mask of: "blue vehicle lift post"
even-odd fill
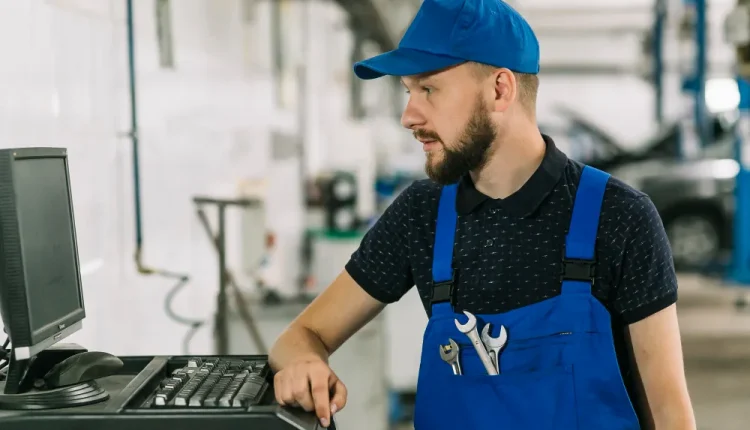
[[[691,58],[685,59],[686,63],[682,65],[683,69],[682,91],[692,97],[692,121],[685,121],[680,141],[680,153],[683,158],[690,158],[705,147],[711,138],[707,121],[705,95],[707,68],[706,7],[706,0],[683,0],[683,22],[684,30],[689,31],[689,35],[682,34],[682,43],[689,42],[692,46],[690,52],[695,54]]]
[[[738,0],[737,8],[728,15],[725,28],[728,41],[736,46],[736,59],[735,70],[740,99],[739,106],[739,120],[736,128],[735,157],[739,165],[739,171],[736,179],[735,192],[735,207],[732,263],[729,273],[729,280],[736,284],[750,286],[750,29],[740,27],[748,21],[737,18],[742,14],[750,17],[750,0]],[[740,304],[746,304],[747,300],[743,297]],[[734,26],[730,24],[734,17]]]
[[[740,117],[737,129],[737,135],[735,149],[735,155],[740,167],[736,180],[735,191],[735,202],[733,250],[732,266],[730,272],[730,280],[736,283],[750,286],[750,76],[741,76],[737,75],[737,82],[740,95],[740,102],[739,107]]]
[[[656,123],[660,125],[664,122],[664,37],[665,26],[667,15],[667,0],[656,0],[654,4],[654,24],[652,38],[652,53],[653,57],[652,68],[652,77],[655,94],[655,107],[654,111]]]

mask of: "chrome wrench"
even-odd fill
[[[467,323],[461,324],[458,319],[454,320],[457,328],[460,332],[466,334],[471,341],[481,361],[489,375],[497,375],[498,373],[493,364],[491,359],[480,338],[476,326],[476,317],[468,311],[462,311],[468,318]]]
[[[499,358],[500,350],[504,347],[507,342],[507,330],[502,324],[500,327],[500,332],[498,337],[491,337],[489,332],[490,328],[490,324],[488,323],[483,327],[481,335],[482,341],[489,352],[494,363],[495,368],[499,375]]]
[[[453,375],[461,375],[462,372],[459,360],[459,348],[457,344],[453,339],[449,339],[449,345],[439,345],[441,359],[450,365],[453,371]]]

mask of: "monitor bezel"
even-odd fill
[[[20,274],[8,275],[7,268],[3,281],[8,282],[11,288],[0,288],[4,310],[10,315],[3,315],[9,326],[6,331],[11,340],[14,353],[17,359],[21,360],[30,358],[79,330],[86,315],[79,256],[67,150],[63,148],[43,147],[17,148],[0,150],[7,167],[6,174],[11,176],[0,179],[0,199],[13,202],[0,210],[0,245],[5,261],[0,261],[0,265],[8,263],[15,268],[20,268]],[[30,308],[26,291],[26,268],[23,261],[23,247],[20,235],[20,228],[23,222],[19,215],[15,197],[16,191],[13,166],[16,161],[34,159],[61,158],[64,164],[65,176],[70,210],[73,250],[80,307],[64,316],[33,331],[29,319]]]

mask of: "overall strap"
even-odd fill
[[[590,293],[595,277],[596,260],[595,256],[596,240],[599,224],[600,213],[606,185],[610,177],[609,174],[589,166],[585,166],[580,179],[573,207],[570,225],[566,239],[563,263],[562,288],[562,294],[581,293],[585,292]]]
[[[438,209],[436,228],[433,250],[432,275],[433,279],[433,294],[431,302],[434,316],[435,312],[452,312],[454,280],[452,267],[454,243],[457,220],[456,206],[457,184],[452,184],[442,188]]]

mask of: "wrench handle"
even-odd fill
[[[475,329],[470,334],[470,338],[476,351],[486,370],[489,375],[497,375],[498,373],[493,362],[483,344],[479,338],[478,334]]]
[[[499,352],[500,348],[492,348],[492,351],[489,352],[495,368],[499,375]]]

